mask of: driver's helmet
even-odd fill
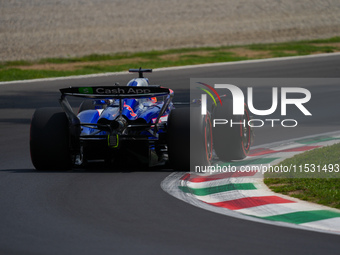
[[[130,80],[127,84],[127,86],[149,86],[149,82],[148,78],[137,78]],[[146,99],[142,99],[136,100],[140,103],[146,102],[150,101],[154,103],[157,102],[157,98],[155,97],[151,97],[153,98]]]
[[[130,80],[127,85],[128,86],[149,86],[149,80],[146,78],[136,78],[131,80]]]

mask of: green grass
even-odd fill
[[[321,46],[313,45],[309,43],[297,42],[299,43],[290,43],[280,44],[274,45],[276,44],[267,45],[269,44],[263,45],[253,45],[249,47],[250,49],[255,50],[264,50],[278,52],[291,51],[293,55],[294,54],[303,55],[310,54],[314,52],[320,52],[329,53],[334,51],[338,48],[337,47],[331,46]]]
[[[288,195],[304,200],[340,209],[340,171],[324,172],[321,167],[327,166],[323,169],[330,169],[329,164],[333,165],[340,164],[340,143],[334,145],[321,148],[306,152],[285,160],[279,165],[290,167],[291,165],[296,166],[300,166],[304,169],[305,164],[315,164],[316,168],[314,173],[310,172],[306,173],[303,170],[301,174],[298,167],[297,173],[266,173],[264,182],[270,188],[275,192],[276,192]],[[317,165],[321,166],[320,174],[318,171]]]
[[[257,44],[242,46],[204,47],[161,50],[156,50],[145,52],[141,52],[131,53],[127,52],[112,54],[95,54],[79,57],[57,58],[48,58],[35,61],[28,61],[20,60],[14,61],[0,62],[0,81],[7,81],[29,79],[79,75],[109,72],[125,71],[131,68],[138,68],[141,66],[151,68],[201,64],[206,63],[225,62],[274,57],[279,57],[305,55],[319,53],[327,53],[340,51],[340,46],[335,44],[340,42],[340,37],[332,37],[334,38],[316,40],[292,42],[267,44]]]

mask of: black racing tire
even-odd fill
[[[190,167],[190,108],[180,108],[178,109],[174,109],[171,111],[168,119],[167,136],[168,154],[170,166],[177,171],[189,171]]]
[[[80,104],[78,113],[79,113],[86,110],[94,110],[96,109],[94,104],[94,100],[90,100],[92,99],[88,100],[85,100]]]
[[[30,151],[32,163],[37,170],[68,170],[72,168],[72,158],[69,143],[70,139],[69,128],[69,123],[66,114],[59,108],[42,108],[36,110],[32,117],[30,131]]]
[[[213,113],[213,119],[225,119],[229,122],[226,124],[216,124],[213,128],[213,137],[214,149],[216,153],[220,160],[228,161],[233,160],[240,160],[245,158],[248,154],[250,148],[251,142],[251,129],[248,124],[248,122],[250,119],[248,108],[245,103],[245,110],[244,115],[233,115],[233,104],[232,100],[226,98],[222,98],[222,105],[214,106]],[[245,125],[236,124],[231,126],[231,119],[235,123],[239,123],[245,121]]]
[[[191,107],[190,114],[190,166],[191,171],[202,171],[200,170],[206,171],[205,167],[210,166],[213,154],[213,138],[211,117],[209,112],[205,115],[201,115],[201,107]],[[196,167],[200,167],[197,170]]]
[[[210,115],[204,116],[201,115],[201,111],[199,107],[193,107],[191,108],[181,108],[172,110],[169,116],[168,123],[167,139],[169,159],[171,167],[177,171],[194,171],[196,166],[205,166],[210,165],[212,154],[212,141],[211,122]],[[207,141],[205,138],[205,132],[209,133]],[[192,141],[191,147],[190,145],[190,141]]]

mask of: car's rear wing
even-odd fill
[[[129,86],[109,86],[87,87],[72,87],[60,89],[60,92],[65,95],[88,98],[105,98],[109,99],[114,98],[118,99],[129,98],[146,98],[153,97],[164,96],[174,93],[170,89],[158,86],[159,85],[152,85],[150,86],[141,86],[137,87]]]
[[[65,112],[69,120],[71,132],[76,135],[76,128],[79,128],[80,122],[77,116],[73,111],[66,97],[71,96],[79,97],[97,99],[95,98],[108,99],[119,99],[119,114],[122,115],[123,105],[123,99],[130,98],[146,98],[162,96],[166,96],[164,103],[162,107],[156,120],[155,124],[151,124],[154,126],[154,136],[158,135],[157,134],[158,128],[160,118],[161,118],[169,105],[175,93],[170,89],[158,86],[153,85],[149,86],[141,86],[137,87],[129,86],[111,86],[89,87],[72,87],[61,89],[59,90],[62,94],[59,100],[61,106]]]

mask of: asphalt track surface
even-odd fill
[[[109,85],[116,81],[125,84],[133,75],[114,76],[0,85],[0,214],[0,254],[210,254],[339,254],[340,236],[286,228],[246,221],[217,214],[194,207],[170,196],[161,189],[160,184],[165,177],[170,174],[169,170],[141,171],[137,169],[129,171],[111,171],[77,170],[66,172],[36,172],[30,162],[29,147],[29,129],[30,119],[36,107],[58,106],[58,89],[66,86],[93,85]],[[326,57],[198,68],[156,72],[148,76],[154,84],[161,84],[175,90],[177,102],[188,99],[189,77],[240,77],[245,78],[266,77],[335,78],[340,76],[340,56]],[[299,86],[309,88],[312,94],[312,99],[308,104],[308,109],[314,114],[312,119],[303,119],[298,128],[293,130],[281,128],[276,129],[264,128],[256,132],[256,145],[325,132],[338,130],[340,122],[339,113],[339,103],[340,88],[339,84],[331,84],[310,86],[306,83]],[[260,104],[266,105],[271,98],[263,96]]]

